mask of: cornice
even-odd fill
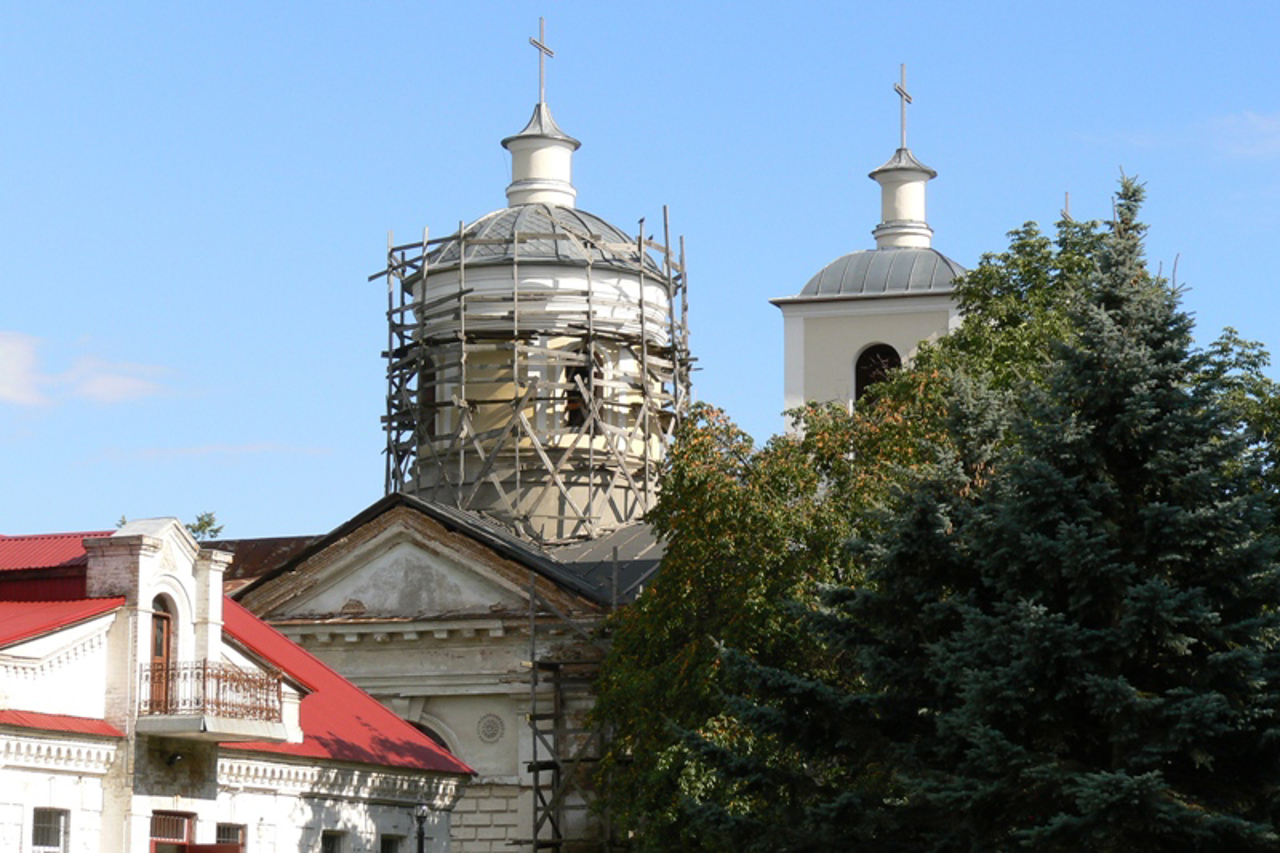
[[[460,777],[435,773],[360,768],[322,764],[296,764],[287,762],[245,758],[224,754],[218,758],[217,776],[220,788],[286,793],[301,796],[366,802],[375,800],[401,803],[408,805],[426,801],[436,811],[450,811],[464,792],[467,783]]]
[[[107,618],[99,629],[62,648],[40,657],[27,657],[9,654],[0,654],[0,679],[32,680],[40,678],[77,660],[96,653],[105,647],[107,633],[113,620]]]
[[[0,733],[0,767],[80,774],[105,775],[116,758],[117,747],[116,743],[91,740],[79,737],[67,738],[53,736]]]

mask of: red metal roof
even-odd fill
[[[124,597],[117,598],[83,599],[71,601],[0,601],[0,648],[21,641],[101,615],[123,605]]]
[[[124,733],[102,720],[64,715],[40,713],[7,709],[0,709],[0,726],[10,726],[58,732],[116,737],[125,737]]]
[[[0,535],[0,571],[62,567],[67,566],[86,565],[87,555],[82,543],[83,538],[109,536],[115,531],[89,531],[87,532],[13,536]]]
[[[223,749],[261,752],[457,774],[474,775],[473,770],[400,717],[234,601],[224,597],[224,631],[253,652],[312,689],[301,701],[301,721],[305,737],[301,744],[275,744],[255,743],[223,744]]]

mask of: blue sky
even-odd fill
[[[1280,23],[1269,4],[1115,3],[525,3],[263,4],[3,4],[0,13],[0,305],[0,534],[110,528],[118,518],[217,512],[230,536],[324,533],[381,496],[385,286],[365,279],[382,265],[386,236],[440,235],[503,205],[510,163],[498,140],[522,128],[537,98],[536,18],[547,16],[548,100],[561,127],[584,142],[574,161],[579,205],[634,234],[640,216],[659,224],[664,203],[687,245],[697,396],[720,405],[761,440],[782,427],[781,317],[767,299],[795,293],[829,260],[871,246],[879,193],[867,176],[898,144],[898,63],[908,64],[910,148],[940,175],[928,192],[935,247],[967,266],[1005,246],[1005,232],[1030,219],[1051,225],[1068,191],[1076,218],[1105,218],[1121,168],[1148,183],[1149,258],[1184,284],[1205,342],[1224,326],[1280,348],[1275,260],[1280,221]]]

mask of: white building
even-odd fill
[[[173,518],[133,522],[113,533],[0,537],[0,849],[20,853],[186,851],[322,851],[326,853],[407,852],[415,849],[419,824],[431,852],[449,850],[450,813],[473,773],[460,760],[222,594],[223,573],[231,555],[198,547],[186,529]]]
[[[911,97],[905,91],[905,70],[902,83],[894,88],[903,100],[901,144],[889,161],[868,175],[881,186],[881,222],[873,231],[876,249],[851,252],[831,262],[811,279],[798,295],[770,300],[782,310],[784,321],[784,410],[790,410],[809,402],[839,402],[852,406],[867,386],[882,378],[885,371],[910,361],[922,341],[936,340],[958,326],[961,317],[952,295],[953,280],[965,271],[959,264],[932,248],[932,231],[926,220],[926,184],[938,174],[915,158],[906,145],[905,108]]]

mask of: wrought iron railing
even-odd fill
[[[261,720],[277,722],[282,721],[282,679],[280,673],[249,671],[231,664],[202,661],[173,664],[143,664],[141,668],[139,715],[191,715],[206,714],[231,718]]]

